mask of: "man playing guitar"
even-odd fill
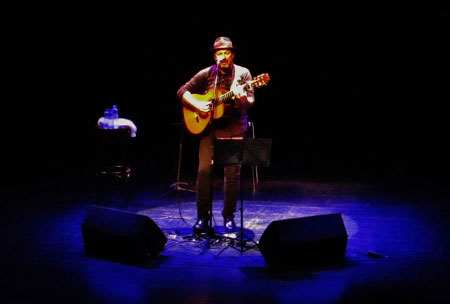
[[[247,68],[234,64],[235,50],[231,40],[226,37],[220,37],[215,40],[212,50],[216,64],[201,70],[178,90],[177,95],[184,105],[185,123],[191,133],[200,134],[199,155],[199,163],[197,179],[197,220],[193,228],[195,234],[207,233],[208,223],[211,219],[210,208],[212,204],[212,175],[213,139],[243,139],[247,128],[247,108],[254,103],[254,94],[252,85],[243,85],[252,80],[250,72]],[[240,180],[240,165],[236,164],[224,165],[224,206],[222,212],[225,230],[228,233],[236,231],[234,216],[238,196]],[[232,103],[214,104],[220,97],[230,97]],[[207,96],[201,100],[201,96]],[[213,123],[209,124],[212,118]]]

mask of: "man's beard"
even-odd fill
[[[224,74],[228,74],[231,70],[232,64],[231,62],[227,67],[223,67],[219,65],[219,71],[220,71]]]

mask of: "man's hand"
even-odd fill
[[[200,112],[202,114],[208,114],[211,110],[211,101],[208,102],[204,101],[199,101],[193,97],[191,93],[187,91],[183,94],[182,101],[185,105],[189,105]]]
[[[194,100],[196,101],[191,101],[191,105],[197,109],[199,111],[203,113],[209,113],[211,110],[211,101],[208,102],[204,101],[198,101]]]
[[[247,96],[246,91],[244,91],[242,86],[238,86],[236,87],[232,87],[231,90],[233,93],[235,101],[235,106],[237,109],[240,105],[240,103],[243,103],[247,101]]]

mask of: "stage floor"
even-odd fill
[[[3,207],[6,219],[2,221],[1,297],[4,303],[28,302],[153,303],[360,303],[387,301],[447,303],[450,299],[448,291],[450,284],[450,226],[447,194],[437,194],[415,187],[389,188],[351,183],[269,180],[261,183],[256,193],[252,193],[250,187],[246,187],[243,198],[245,231],[247,238],[257,242],[271,221],[335,213],[341,214],[348,234],[348,242],[345,262],[333,265],[277,270],[267,266],[261,253],[256,247],[243,252],[227,246],[227,242],[216,242],[206,247],[204,241],[185,238],[191,234],[196,215],[195,195],[182,191],[179,196],[166,185],[142,184],[136,188],[132,204],[127,206],[116,196],[106,207],[148,216],[160,227],[168,239],[165,250],[157,257],[135,265],[86,256],[80,228],[93,201],[92,189],[83,185],[62,186],[57,182],[18,190],[10,189],[6,192]],[[217,233],[222,233],[221,192],[218,186],[214,196],[214,218]],[[240,223],[239,209],[236,213],[236,224]]]

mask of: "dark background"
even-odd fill
[[[250,114],[255,123],[257,136],[273,138],[272,165],[263,172],[266,177],[351,179],[390,182],[445,183],[448,179],[450,145],[448,129],[449,37],[448,7],[443,5],[382,3],[375,4],[328,2],[283,5],[219,3],[215,5],[193,7],[187,4],[161,4],[127,1],[120,4],[105,2],[100,4],[20,2],[2,9],[2,26],[4,30],[1,97],[4,138],[2,146],[5,169],[11,181],[34,181],[62,176],[89,176],[96,159],[95,125],[105,108],[117,103],[121,116],[133,120],[139,129],[133,148],[133,160],[137,175],[170,181],[175,177],[179,132],[174,123],[181,121],[181,106],[176,97],[176,90],[199,70],[213,63],[210,49],[217,36],[229,36],[237,48],[235,62],[250,69],[254,76],[267,72],[272,77],[269,86],[256,90],[256,103]],[[195,176],[196,158],[196,138],[188,135],[185,144],[183,174]]]

